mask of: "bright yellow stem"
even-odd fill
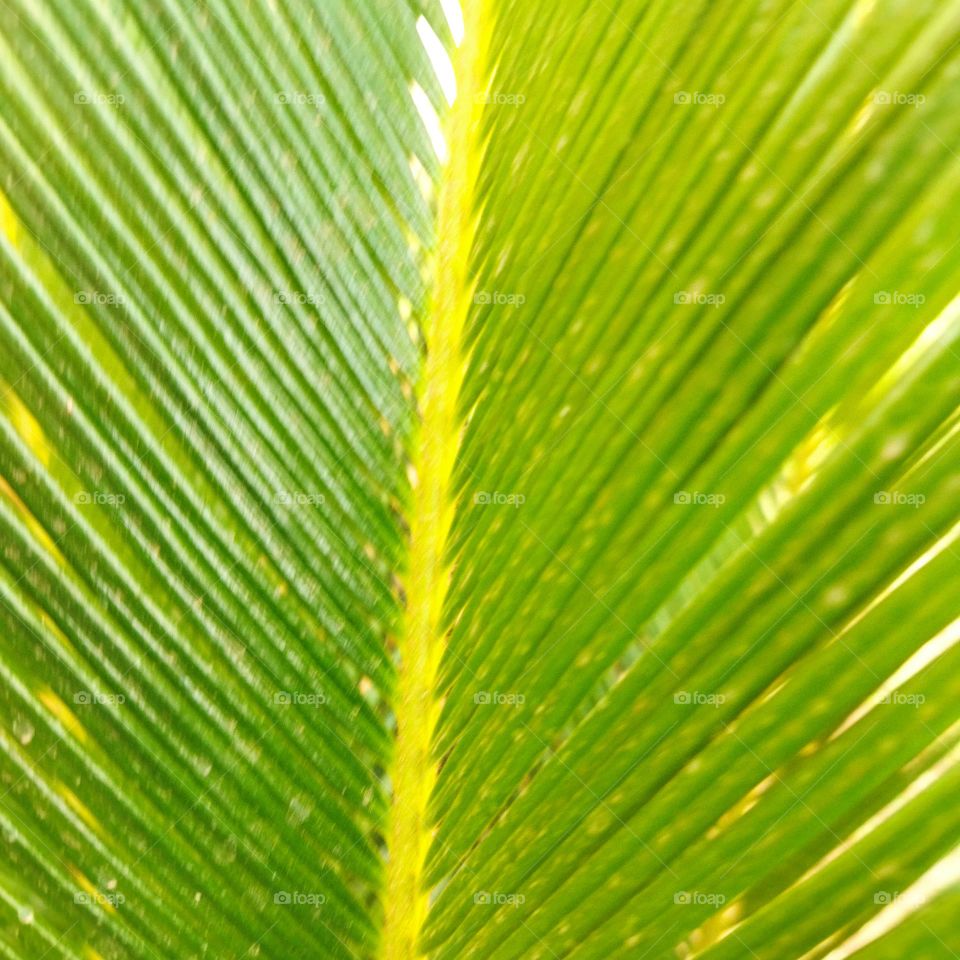
[[[482,0],[467,0],[465,7],[465,38],[455,57],[458,92],[445,129],[450,156],[443,173],[438,200],[437,247],[434,257],[430,309],[425,324],[426,356],[418,391],[420,422],[413,452],[414,477],[410,518],[409,571],[406,580],[406,608],[399,640],[400,668],[395,706],[397,733],[391,775],[393,795],[389,825],[383,951],[384,960],[414,960],[419,957],[418,942],[427,913],[427,893],[423,888],[423,865],[432,834],[427,808],[438,771],[429,754],[440,705],[436,695],[438,669],[444,645],[443,606],[451,574],[444,555],[453,514],[452,477],[461,428],[457,407],[465,366],[462,344],[465,321],[474,290],[468,265],[475,228],[475,185],[482,149],[480,140],[481,94],[485,87],[485,37],[480,9]]]

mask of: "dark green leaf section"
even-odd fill
[[[0,817],[5,853],[0,882],[0,955],[11,957],[365,957],[375,953],[389,734],[384,703],[394,680],[387,639],[399,615],[394,575],[403,562],[404,461],[419,354],[409,328],[423,310],[420,250],[431,243],[432,216],[421,189],[438,167],[408,90],[415,81],[439,104],[439,92],[415,29],[421,12],[439,24],[434,4],[309,2],[13,2],[0,9],[0,194],[0,541]]]
[[[960,702],[955,642],[960,578],[957,549],[960,364],[956,219],[960,204],[960,5],[953,3],[643,3],[494,3],[496,67],[487,100],[488,133],[463,441],[438,756],[443,764],[432,806],[438,829],[427,865],[437,893],[423,942],[434,957],[505,959],[711,956],[776,958],[825,955],[884,907],[883,892],[903,890],[957,845],[956,811],[949,809]]]

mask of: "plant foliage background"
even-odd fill
[[[399,957],[384,863],[421,880],[431,902],[418,949],[434,958],[952,958],[957,952],[958,547],[960,3],[895,2],[487,0],[464,11],[485,36],[482,84],[462,72],[451,115],[422,38],[454,51],[454,32],[434,2],[323,0],[4,0],[0,7],[0,799],[0,956],[10,958]],[[432,741],[428,825],[415,864],[388,849],[397,719],[413,584],[426,577],[442,610]],[[443,515],[417,515],[423,400],[446,258],[453,247],[470,252],[455,424],[446,440],[457,453]],[[418,570],[408,531],[450,522],[444,570]],[[438,203],[457,168],[471,173],[457,236],[438,229]],[[445,116],[450,163],[441,164],[421,113]]]

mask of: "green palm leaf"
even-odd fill
[[[0,387],[0,606],[1,957],[361,957],[604,960],[611,957],[806,958],[955,957],[958,755],[958,342],[956,214],[960,207],[960,4],[876,3],[468,2],[460,18],[434,2],[7,0],[0,6]],[[448,109],[443,48],[451,54],[458,94]]]

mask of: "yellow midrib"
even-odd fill
[[[420,956],[417,946],[427,913],[427,894],[423,887],[423,867],[432,834],[427,809],[437,773],[429,753],[440,705],[436,695],[437,675],[444,644],[443,610],[450,574],[445,558],[447,539],[453,516],[452,476],[462,427],[456,410],[465,368],[463,332],[473,292],[469,261],[475,229],[474,193],[482,146],[479,137],[481,106],[477,94],[485,88],[486,38],[481,8],[484,0],[468,0],[464,3],[465,37],[454,58],[458,92],[445,127],[449,157],[440,182],[437,212],[437,243],[433,264],[429,312],[424,325],[426,354],[418,391],[420,420],[413,447],[413,486],[409,520],[409,569],[405,579],[406,605],[399,636],[399,666],[395,705],[397,731],[391,772],[392,800],[387,836],[388,857],[384,895],[385,917],[382,954],[385,960],[413,960]]]

